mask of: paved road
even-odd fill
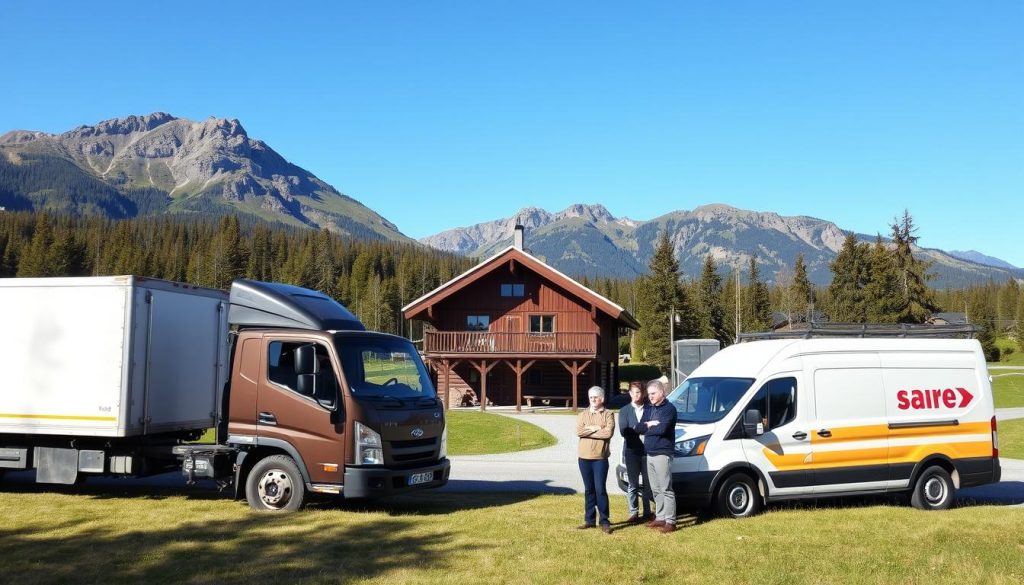
[[[515,414],[497,412],[539,426],[558,438],[558,445],[538,450],[494,455],[452,457],[452,471],[450,483],[444,489],[450,491],[525,491],[549,493],[581,492],[583,488],[576,461],[575,417],[567,415],[545,414]],[[961,502],[1024,504],[1024,461],[1003,458],[1001,462],[1003,474],[1002,483],[958,491]],[[614,478],[614,467],[618,463],[621,451],[621,437],[617,436],[612,443],[611,471],[608,481],[608,494],[622,494]],[[1024,418],[1024,408],[1018,409],[998,409],[997,414],[998,419]]]

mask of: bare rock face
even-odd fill
[[[120,189],[156,189],[167,192],[171,206],[206,210],[225,205],[237,212],[258,213],[269,210],[278,214],[285,223],[328,229],[360,236],[407,240],[393,224],[356,201],[342,194],[304,169],[290,163],[262,141],[251,138],[238,120],[212,117],[202,121],[193,121],[158,112],[147,115],[119,118],[79,127],[61,134],[15,131],[0,136],[0,146],[12,161],[21,149],[31,146],[38,152],[69,159],[82,170]]]

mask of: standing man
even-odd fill
[[[595,515],[599,520],[601,530],[607,534],[611,533],[609,514],[609,502],[606,485],[609,466],[610,440],[614,432],[615,423],[612,412],[604,408],[604,391],[600,386],[594,386],[588,390],[589,408],[579,413],[577,423],[577,434],[580,438],[578,450],[578,462],[585,489],[585,506],[584,523],[578,526],[579,530],[595,527]]]
[[[650,403],[644,411],[643,418],[634,428],[637,433],[644,436],[644,445],[647,458],[647,470],[656,505],[656,518],[645,525],[651,528],[657,529],[664,533],[676,531],[676,510],[671,468],[674,451],[675,435],[675,427],[677,420],[677,412],[674,406],[666,400],[664,385],[658,380],[653,380],[647,383],[647,391]]]
[[[634,429],[643,417],[644,409],[648,406],[646,392],[642,383],[638,381],[630,382],[629,392],[631,403],[620,409],[618,416],[618,427],[623,439],[623,457],[627,474],[627,495],[630,517],[625,521],[631,524],[643,520],[652,520],[650,503],[653,498],[647,468],[647,461],[642,438]],[[642,516],[640,516],[641,506],[639,501],[642,501]],[[639,482],[642,476],[642,488]]]

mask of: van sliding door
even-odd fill
[[[888,431],[882,379],[877,354],[853,354],[839,357],[828,355],[828,367],[814,369],[814,393],[817,419],[810,433],[815,493],[885,490],[889,478],[888,451]]]

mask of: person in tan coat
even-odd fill
[[[585,489],[585,505],[584,522],[577,527],[581,529],[592,528],[599,524],[603,532],[611,533],[609,514],[609,502],[606,486],[609,467],[610,441],[614,433],[615,425],[613,412],[604,408],[604,391],[600,386],[594,386],[588,390],[589,408],[579,413],[577,421],[577,434],[580,438],[578,449],[578,462]]]

